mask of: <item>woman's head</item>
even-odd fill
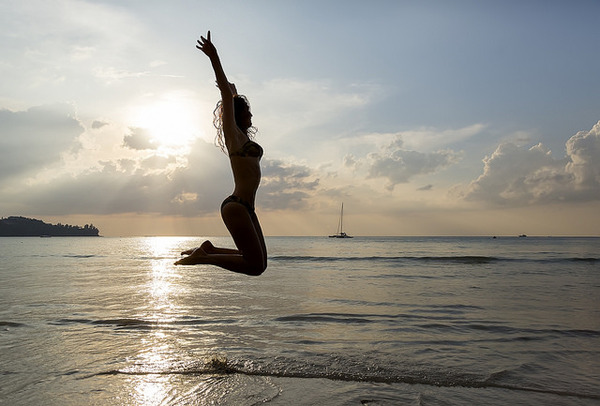
[[[234,116],[236,124],[241,131],[245,133],[251,140],[257,132],[257,128],[253,126],[251,120],[252,116],[249,103],[246,97],[242,95],[237,95],[233,97],[234,105]],[[213,123],[217,130],[216,143],[220,146],[223,151],[225,151],[225,146],[223,137],[222,120],[222,102],[219,100],[213,113],[214,116]]]
[[[251,117],[252,117],[249,104],[245,96],[238,95],[234,97],[234,108],[235,120],[238,127],[245,133],[247,133],[247,131],[252,125]]]

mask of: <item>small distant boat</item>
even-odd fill
[[[346,234],[343,230],[343,204],[342,202],[341,208],[340,217],[338,225],[337,233],[333,235],[329,235],[329,238],[353,238],[353,237]]]
[[[520,237],[518,238],[524,238],[528,236],[526,234],[522,234],[518,236]]]

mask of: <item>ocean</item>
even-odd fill
[[[268,237],[269,267],[259,278],[239,275],[211,266],[174,267],[180,251],[200,244],[205,238],[163,237],[117,238],[70,237],[62,238],[0,238],[0,405],[596,405],[600,404],[600,238],[371,237],[344,239],[321,237]],[[213,238],[213,243],[231,246],[229,238]]]

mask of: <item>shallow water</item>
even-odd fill
[[[172,265],[181,250],[201,243],[204,239],[156,237],[152,238],[0,238],[0,403],[15,405],[56,404],[191,405],[311,404],[408,404],[412,405],[519,404],[587,405],[600,403],[600,238],[356,238],[348,240],[321,238],[268,238],[270,268],[260,277],[246,277],[208,266],[178,267]],[[214,243],[229,244],[228,239],[216,239]]]

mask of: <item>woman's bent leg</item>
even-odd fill
[[[241,272],[252,275],[259,275],[263,273],[266,268],[266,251],[260,225],[256,226],[258,220],[255,214],[249,212],[245,205],[236,202],[232,202],[222,206],[221,213],[224,222],[244,260],[244,270]]]
[[[223,220],[239,250],[220,249],[206,243],[202,244],[206,248],[214,247],[217,251],[209,252],[205,251],[202,246],[193,251],[189,256],[176,262],[177,265],[209,264],[219,266],[228,270],[249,275],[261,275],[266,268],[266,250],[260,225],[256,226],[253,218],[244,205],[232,202],[223,206],[221,212]]]
[[[258,218],[255,213],[253,213],[252,220],[253,223],[260,243],[263,256],[263,258],[265,269],[267,266],[267,249],[262,230],[261,226],[259,222]]]

